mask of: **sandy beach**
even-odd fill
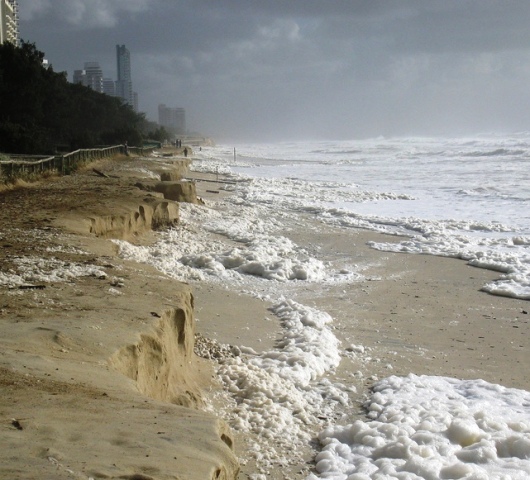
[[[1,478],[39,479],[104,478],[147,479],[246,479],[257,472],[247,450],[261,439],[233,431],[215,408],[220,386],[215,377],[215,361],[193,355],[194,333],[221,344],[251,347],[258,353],[273,347],[281,330],[266,301],[198,281],[185,286],[145,265],[119,259],[110,235],[95,236],[87,218],[135,214],[139,207],[161,199],[134,186],[138,180],[154,179],[163,170],[172,170],[172,159],[165,164],[144,159],[121,159],[96,165],[108,178],[97,175],[89,168],[67,177],[49,179],[21,188],[0,192],[0,256],[2,274],[20,274],[21,269],[43,268],[35,258],[45,258],[66,269],[75,266],[75,275],[47,282],[35,278],[15,287],[0,283],[0,324],[1,332],[0,375],[2,426],[0,469]],[[439,257],[379,252],[366,245],[383,235],[356,229],[345,230],[316,223],[312,216],[293,217],[284,235],[321,260],[340,267],[348,256],[363,275],[356,282],[328,286],[315,293],[310,284],[297,290],[300,301],[332,315],[335,333],[345,350],[334,380],[355,386],[344,414],[364,416],[363,404],[374,381],[391,375],[424,374],[476,379],[530,391],[530,376],[525,367],[530,347],[529,302],[481,293],[480,287],[500,274],[468,266],[464,261]],[[191,172],[186,176],[196,180],[197,195],[213,208],[224,193],[215,182],[216,177]],[[278,465],[268,471],[267,478],[304,478],[311,471],[313,450],[308,447],[303,466]],[[153,233],[146,227],[126,235],[133,242],[152,242]]]
[[[317,233],[312,218],[306,218],[284,234],[316,256],[340,266],[346,257],[354,257],[365,278],[361,281],[328,288],[317,296],[310,285],[298,295],[301,302],[327,312],[333,317],[334,332],[346,350],[352,344],[354,353],[343,355],[342,362],[331,380],[354,386],[357,392],[350,396],[351,405],[344,411],[344,422],[351,423],[351,418],[365,419],[364,405],[374,381],[393,375],[435,375],[466,379],[482,379],[492,383],[526,390],[530,390],[530,376],[525,367],[530,346],[529,306],[526,301],[494,296],[480,291],[481,286],[498,277],[498,273],[469,266],[462,260],[440,257],[380,252],[369,247],[367,242],[381,239],[381,234],[360,230],[336,230],[328,226]],[[266,351],[279,334],[265,318],[271,315],[258,305],[250,316],[247,309],[250,299],[220,291],[211,296],[211,287],[204,288],[195,286],[199,319],[203,307],[213,321],[197,323],[199,330],[223,343],[248,345],[259,351]],[[281,465],[267,472],[267,479],[304,478],[312,469],[312,451],[307,449],[304,468],[291,468]],[[249,478],[254,471],[254,462],[242,466],[242,478]],[[237,437],[240,445],[259,443],[259,438]],[[268,326],[268,332],[260,331],[258,326]],[[360,353],[355,347],[360,345],[365,349]],[[222,319],[230,319],[231,327]],[[228,302],[222,302],[224,294]]]

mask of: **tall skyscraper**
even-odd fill
[[[103,93],[103,73],[101,68],[98,62],[85,62],[84,67],[86,78],[86,85],[91,88],[91,89],[100,93]]]
[[[123,45],[116,45],[117,59],[117,71],[116,92],[116,96],[120,98],[129,105],[134,108],[134,98],[132,86],[131,72],[130,53],[128,49]]]
[[[18,5],[17,0],[0,0],[0,44],[6,42],[10,42],[16,45],[18,44]]]
[[[159,124],[173,131],[177,134],[185,134],[186,130],[185,117],[185,109],[177,107],[178,108],[172,108],[168,107],[164,104],[159,104],[158,109],[159,120]]]

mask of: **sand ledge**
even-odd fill
[[[165,163],[136,159],[100,162],[98,169],[108,174],[108,179],[94,175],[90,170],[2,193],[2,272],[22,280],[22,284],[0,286],[0,324],[2,339],[0,374],[3,447],[0,454],[0,476],[4,478],[61,478],[236,479],[239,465],[233,451],[234,443],[230,430],[223,421],[195,407],[202,403],[201,388],[211,386],[211,369],[207,363],[193,354],[193,297],[189,287],[165,277],[147,266],[123,261],[116,256],[108,237],[148,241],[150,229],[173,223],[178,219],[178,204],[144,192],[133,186],[133,178],[142,178],[142,169],[172,170],[175,162],[169,158]],[[46,272],[51,282],[27,273],[31,268]]]

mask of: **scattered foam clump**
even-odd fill
[[[316,458],[318,476],[312,474],[309,478],[366,480],[382,478],[389,479],[471,478],[476,479],[504,478],[514,480],[530,479],[530,392],[507,388],[480,380],[459,380],[445,377],[419,376],[411,374],[406,377],[390,376],[375,385],[371,401],[367,404],[369,421],[357,421],[347,426],[329,426],[318,435],[323,448]]]

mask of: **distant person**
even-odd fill
[[[128,148],[128,144],[126,140],[124,143],[124,152],[126,156],[129,156]]]
[[[187,157],[188,155],[188,151],[187,147],[185,148],[184,149],[184,156]]]

